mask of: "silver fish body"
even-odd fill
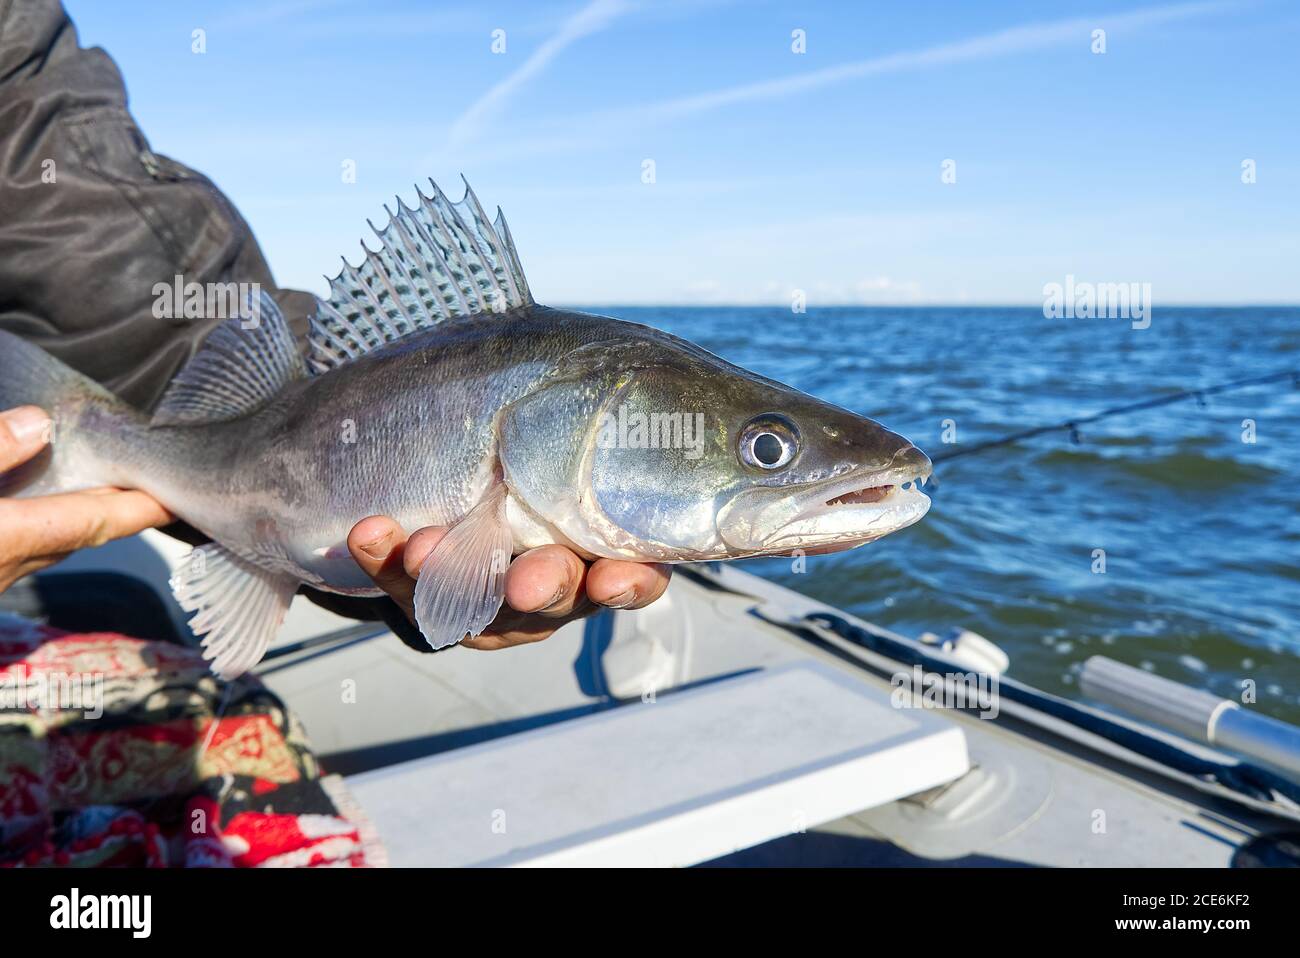
[[[929,504],[919,487],[930,471],[925,454],[877,423],[749,372],[663,331],[610,318],[550,309],[533,304],[502,219],[493,230],[469,193],[461,205],[427,198],[419,211],[403,209],[381,236],[387,256],[339,276],[331,303],[322,303],[314,344],[324,358],[308,376],[275,306],[264,296],[260,323],[226,324],[183,372],[151,421],[33,347],[0,333],[0,404],[43,404],[55,417],[57,433],[49,461],[8,480],[26,494],[107,484],[143,489],[215,542],[197,553],[200,568],[176,588],[220,673],[234,674],[256,664],[299,584],[356,596],[379,594],[345,548],[348,531],[364,515],[388,514],[409,530],[429,525],[455,527],[422,568],[415,606],[422,630],[436,647],[485,628],[499,607],[509,554],[556,542],[585,555],[667,562],[728,558],[862,544],[920,519]],[[473,309],[475,293],[499,295],[492,309]]]

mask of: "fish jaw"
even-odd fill
[[[877,470],[853,469],[849,473],[798,489],[783,489],[778,497],[769,489],[749,489],[734,496],[718,513],[719,536],[733,556],[788,554],[794,551],[838,551],[869,543],[917,522],[927,513],[932,501],[921,489],[932,473],[931,461],[918,449],[910,445],[898,453],[888,468]]]

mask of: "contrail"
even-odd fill
[[[625,130],[643,130],[647,124],[701,114],[737,103],[781,98],[861,78],[986,59],[1072,43],[1086,43],[1092,30],[1120,31],[1240,9],[1241,5],[1214,0],[1134,9],[1130,11],[1026,24],[943,44],[861,60],[769,80],[751,82],[659,101],[595,110],[582,115],[559,118],[544,135],[511,138],[508,156],[514,160],[533,155],[571,152],[594,140],[605,144]],[[497,87],[505,86],[529,68],[527,63]],[[472,112],[496,93],[496,88],[474,105]]]
[[[549,63],[574,42],[604,29],[631,7],[625,0],[594,0],[561,25],[558,31],[541,44],[522,64],[473,103],[460,115],[450,128],[446,149],[454,150],[475,138],[485,123],[502,108],[509,98],[529,81],[543,71]]]
[[[1223,11],[1232,5],[1219,2],[1197,2],[1139,9],[1127,12],[1024,25],[945,44],[848,63],[796,75],[732,86],[712,91],[607,112],[625,119],[631,114],[647,119],[670,118],[699,113],[736,103],[781,97],[868,76],[988,58],[1079,40],[1095,28],[1112,29],[1151,25]]]

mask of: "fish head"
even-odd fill
[[[717,503],[715,526],[728,554],[744,555],[785,554],[798,550],[825,552],[857,547],[915,523],[927,513],[931,502],[921,488],[933,471],[929,458],[908,440],[875,421],[791,389],[775,385],[758,387],[746,402],[737,403],[727,421],[731,472],[736,476],[725,500]]]
[[[932,471],[929,459],[908,440],[871,420],[735,366],[689,344],[665,337],[624,351],[602,350],[603,361],[583,374],[564,376],[529,400],[503,433],[502,456],[508,480],[534,511],[555,525],[577,546],[595,555],[674,561],[837,550],[864,544],[920,520],[930,505],[920,486]],[[520,442],[532,447],[521,457]],[[510,466],[526,460],[527,470]]]

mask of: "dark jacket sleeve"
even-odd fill
[[[79,47],[76,31],[58,0],[0,0],[0,327],[32,341],[142,410],[153,409],[170,381],[210,331],[217,320],[158,319],[153,311],[157,283],[257,283],[275,298],[302,343],[314,299],[307,293],[277,288],[259,246],[238,211],[207,177],[153,150],[128,111],[126,92],[118,67],[102,49]],[[349,600],[331,595],[320,604],[349,617],[385,621],[408,645],[427,652],[428,646],[389,600]]]

